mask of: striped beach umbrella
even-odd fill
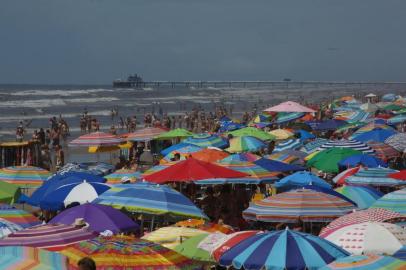
[[[4,219],[0,218],[0,239],[5,237],[10,234],[19,231],[24,229],[19,225],[11,222]]]
[[[159,165],[154,166],[150,168],[143,173],[142,172],[141,178],[144,179],[144,177],[145,177],[153,173],[157,172],[166,168],[180,161],[168,161],[170,162],[166,162]]]
[[[290,138],[294,136],[295,135],[291,132],[287,130],[283,129],[277,129],[269,132],[269,134],[273,135],[274,136],[276,140],[285,140]]]
[[[367,123],[363,122],[352,122],[354,123],[349,123],[343,126],[342,126],[335,130],[335,134],[336,133],[346,132],[346,131],[354,129],[367,125]]]
[[[375,123],[376,122],[372,122],[368,124],[359,128],[360,129],[356,130],[352,136],[356,136],[363,133],[371,131],[376,129],[393,130],[393,128],[387,125],[383,124]]]
[[[375,168],[361,168],[354,174],[348,177],[345,181],[349,184],[365,185],[384,186],[394,186],[399,185],[406,184],[405,182],[389,177],[389,174],[397,172],[397,170],[390,169],[388,168],[379,167]]]
[[[177,149],[170,152],[163,157],[160,162],[162,163],[165,162],[170,162],[174,157],[176,153],[180,154],[182,160],[189,156],[193,153],[195,153],[203,149],[202,147],[195,145],[190,144]]]
[[[205,231],[193,228],[182,227],[170,226],[166,226],[168,227],[163,227],[145,235],[141,239],[147,240],[161,245],[167,248],[174,249],[178,245],[185,240],[198,235],[208,235]]]
[[[260,140],[265,141],[274,140],[275,138],[275,136],[264,131],[260,129],[252,127],[248,127],[244,128],[229,132],[226,133],[227,135],[230,134],[236,137],[247,136],[255,137],[256,138]]]
[[[406,113],[402,114],[399,114],[395,116],[390,118],[387,120],[388,124],[395,124],[404,123],[402,122],[406,121]]]
[[[243,136],[239,137],[235,137],[231,139],[229,143],[231,145],[225,150],[231,153],[251,152],[255,152],[266,147],[266,144],[262,141],[254,137],[248,136]]]
[[[338,185],[343,185],[346,183],[346,179],[356,173],[361,168],[359,167],[354,167],[343,171],[336,175],[332,180],[332,181]]]
[[[310,154],[318,150],[319,148],[320,147],[329,141],[329,140],[322,138],[316,138],[316,139],[305,144],[300,150],[308,154]]]
[[[280,152],[273,153],[269,155],[265,155],[264,157],[268,159],[279,161],[291,164],[291,163],[303,165],[305,162],[304,158],[308,155],[306,153],[298,150],[293,150],[287,149],[289,150],[284,150]]]
[[[378,142],[383,142],[389,137],[396,133],[396,131],[389,129],[384,129],[376,128],[376,129],[358,134],[356,134],[350,137],[352,139],[367,143],[367,142],[371,141]]]
[[[400,156],[400,153],[394,148],[384,143],[382,143],[370,141],[370,142],[366,143],[374,150],[374,155],[381,159],[385,161],[386,160],[398,157]]]
[[[13,184],[15,184],[21,187],[33,187],[41,185],[51,174],[50,172],[41,168],[36,167],[32,166],[10,166],[12,167],[7,167],[0,170],[0,181],[4,181]]]
[[[170,140],[176,138],[186,138],[194,135],[195,134],[185,129],[179,128],[165,132],[161,133],[158,136],[154,137],[154,139],[159,140]]]
[[[341,198],[332,195],[317,191],[303,188],[304,189],[297,189],[275,195],[264,199],[264,200],[253,203],[243,212],[243,217],[248,220],[271,222],[283,222],[294,223],[300,220],[307,222],[325,222],[333,220],[352,211],[355,207],[353,204]]]
[[[349,225],[361,223],[366,222],[389,222],[393,223],[392,221],[398,220],[402,220],[406,219],[405,215],[381,208],[371,208],[367,209],[353,212],[338,218],[334,220],[321,230],[320,235],[321,237],[325,237],[336,230],[342,227]]]
[[[405,215],[406,215],[406,188],[400,190],[394,191],[383,196],[379,199],[373,204],[372,203],[371,208],[382,208],[388,210]]]
[[[403,247],[393,254],[392,257],[405,261],[406,261],[406,246],[403,246]]]
[[[0,239],[0,246],[26,246],[46,249],[52,251],[60,250],[69,245],[96,237],[98,233],[91,232],[84,228],[76,227],[72,225],[56,224],[48,224],[29,228],[10,234],[6,238]]]
[[[260,157],[260,156],[250,153],[237,153],[235,154],[229,155],[229,156],[223,159],[218,161],[219,164],[230,165],[236,165],[243,164],[247,162],[253,162],[261,158]]]
[[[174,251],[152,242],[125,236],[115,236],[105,237],[99,236],[99,237],[78,243],[61,251],[62,254],[69,258],[69,269],[75,270],[79,269],[77,265],[78,261],[84,257],[91,257],[95,262],[99,270],[100,269],[131,270],[145,270],[149,269],[172,270],[188,270],[201,269],[202,266],[198,263],[183,256]]]
[[[130,141],[148,141],[152,140],[156,137],[163,133],[165,133],[169,130],[167,129],[156,127],[147,127],[128,134],[127,135],[126,139]]]
[[[383,193],[373,188],[366,186],[350,186],[346,185],[335,189],[337,192],[345,196],[356,203],[359,209],[364,209],[368,208],[378,199],[383,196]]]
[[[274,149],[273,152],[280,152],[286,150],[294,150],[298,149],[303,145],[301,140],[299,139],[291,139],[287,140],[281,141],[276,144]]]
[[[406,150],[406,133],[398,133],[388,137],[385,141],[385,143],[389,145],[398,151],[403,152]]]
[[[156,185],[145,183],[138,183],[134,184],[128,184],[116,185],[101,195],[91,203],[94,203],[108,205],[121,210],[123,208],[130,212],[154,215],[165,215],[176,218],[183,218],[187,217],[196,218],[200,218],[207,219],[206,215],[198,208],[185,196],[173,189],[165,185]]]
[[[220,257],[219,264],[227,267],[231,266],[237,269],[248,269],[252,270],[269,269],[317,269],[330,263],[335,260],[350,255],[346,251],[331,243],[319,237],[287,229],[286,230],[258,233],[244,240],[230,249]]]
[[[302,112],[279,112],[275,120],[274,119],[275,123],[279,124],[284,123],[295,120],[301,118],[306,114]]]
[[[124,169],[120,169],[104,177],[105,178],[107,179],[107,184],[118,184],[129,181],[133,183],[139,179],[141,178],[141,173],[134,170]]]
[[[9,246],[7,247],[0,247],[0,268],[3,270],[46,270],[68,270],[67,258],[61,254],[54,252],[52,252],[42,249],[30,247],[16,246]]]
[[[359,255],[340,258],[329,264],[319,269],[320,270],[365,270],[373,269],[378,270],[399,270],[406,269],[406,262],[392,257],[370,254],[368,255]]]
[[[183,148],[188,149],[193,149],[196,151],[201,150],[199,149],[203,149],[202,148],[193,144],[185,143],[178,143],[166,148],[165,149],[161,151],[161,154],[165,156],[172,152],[176,150],[182,151]],[[193,151],[189,150],[187,151],[191,152]],[[185,148],[186,147],[190,147],[189,148]]]
[[[201,133],[203,134],[197,134],[182,141],[183,143],[187,143],[196,145],[203,148],[212,147],[224,148],[228,146],[228,144],[227,140],[219,136],[206,133]]]
[[[102,146],[117,145],[124,141],[120,138],[116,136],[109,133],[99,132],[93,132],[95,133],[91,133],[83,135],[73,140],[69,143],[69,145],[74,146]]]
[[[341,140],[330,140],[319,147],[319,150],[323,150],[332,148],[336,147],[337,148],[347,148],[360,151],[364,153],[373,153],[374,151],[366,144],[362,142],[355,140],[347,140],[343,139]]]
[[[344,120],[349,123],[354,123],[364,121],[372,116],[371,115],[369,112],[367,112],[359,110],[355,110],[353,111],[342,111],[334,113],[334,118],[337,119]]]
[[[9,205],[5,204],[1,204],[0,207],[0,218],[21,226],[22,228],[26,228],[41,224],[41,221],[33,215],[23,210],[17,209]]]
[[[354,255],[371,254],[383,255],[384,254],[389,255],[393,254],[406,244],[406,230],[399,226],[391,223],[373,222],[368,221],[369,222],[348,225],[337,229],[326,236],[325,239],[339,246]]]

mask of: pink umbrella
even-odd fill
[[[123,140],[114,135],[110,134],[111,133],[98,132],[94,132],[92,133],[86,134],[79,137],[73,140],[69,143],[69,145],[76,146],[109,146],[116,145],[120,144]]]
[[[316,112],[316,111],[310,108],[304,106],[298,103],[291,101],[288,101],[281,103],[278,105],[268,108],[263,111],[268,112],[301,112],[312,113]]]

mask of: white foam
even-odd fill
[[[106,92],[112,92],[115,90],[109,89],[90,89],[70,90],[59,90],[55,89],[57,90],[25,90],[12,93],[10,93],[10,95],[15,96],[31,96],[29,95],[36,96],[60,96],[65,97],[79,95],[95,93]]]
[[[67,104],[61,99],[37,99],[35,100],[14,100],[4,101],[0,102],[0,108],[15,108],[19,107],[34,108],[40,108],[56,106],[63,106]]]
[[[106,102],[116,101],[120,100],[119,98],[115,97],[93,97],[91,98],[78,98],[66,99],[65,101],[69,103],[89,103]]]
[[[34,120],[49,119],[56,115],[52,114],[42,114],[40,115],[16,115],[0,116],[0,123],[19,122],[17,121],[24,120]],[[99,110],[101,111],[97,111],[89,112],[89,115],[96,116],[110,116],[111,111],[107,110]],[[61,115],[64,118],[73,118],[80,117],[82,113],[65,113]]]

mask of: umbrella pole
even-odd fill
[[[141,216],[140,233],[142,237],[144,234],[144,215]]]
[[[151,222],[150,230],[152,233],[154,225],[155,216],[153,216]]]

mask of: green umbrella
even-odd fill
[[[11,204],[16,203],[21,194],[21,189],[16,185],[10,184],[6,182],[1,182],[0,180],[0,202],[3,203]]]
[[[327,149],[322,151],[317,154],[307,162],[308,167],[313,167],[325,172],[338,173],[339,171],[338,162],[345,158],[353,155],[362,154],[362,152],[350,148],[346,148],[332,147],[334,148]]]
[[[176,128],[178,129],[171,130],[167,132],[163,133],[162,133],[154,138],[154,139],[159,140],[168,140],[176,138],[183,138],[190,137],[194,135],[195,134],[185,129],[180,128]]]
[[[368,123],[357,121],[359,122],[350,123],[345,125],[338,128],[337,128],[335,132],[337,133],[342,132],[344,132],[350,129],[354,129],[360,127],[360,126],[364,126]]]
[[[406,108],[403,108],[394,112],[396,114],[401,114],[406,113]]]
[[[198,247],[198,245],[210,234],[200,234],[198,235],[190,238],[186,240],[181,244],[177,246],[176,246],[174,250],[179,253],[188,258],[195,260],[207,262],[214,262],[214,260],[211,256],[209,252]]]
[[[244,128],[225,133],[228,134],[230,134],[237,137],[245,136],[249,136],[254,137],[263,141],[274,140],[275,138],[276,137],[260,129],[253,127],[247,127],[245,128]]]
[[[397,111],[402,109],[405,107],[398,105],[394,104],[390,104],[388,105],[383,107],[384,110],[391,111]]]

